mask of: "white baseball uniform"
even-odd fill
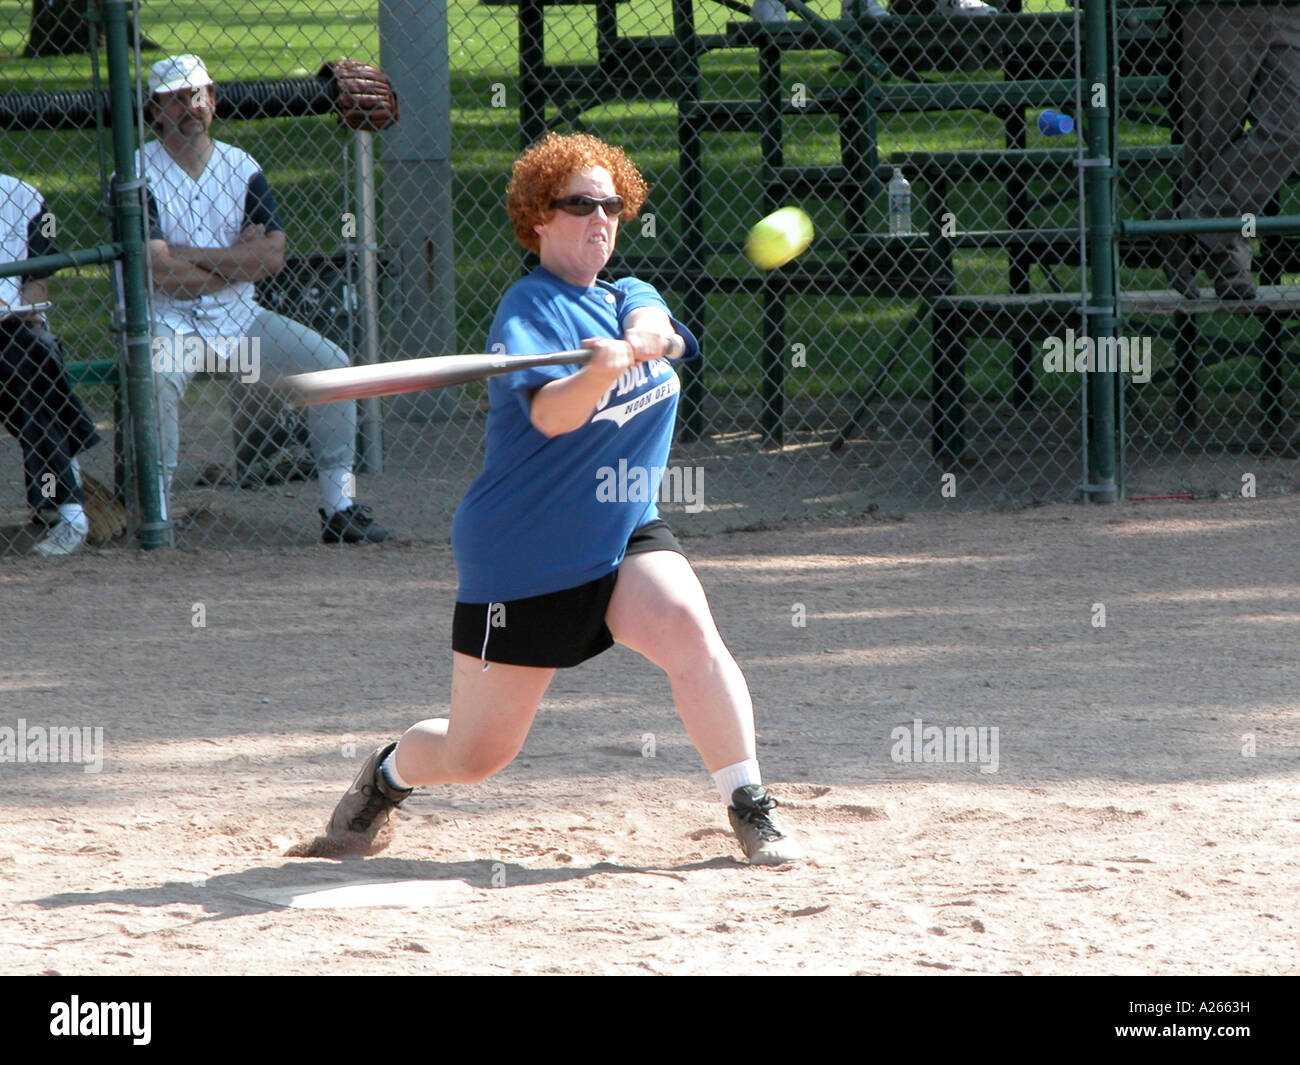
[[[217,292],[189,299],[154,293],[154,367],[165,483],[169,486],[179,458],[179,405],[195,370],[178,359],[168,362],[159,355],[192,351],[196,334],[221,355],[235,350],[228,346],[241,341],[241,355],[251,350],[258,355],[258,377],[270,371],[289,374],[349,365],[349,357],[340,347],[299,323],[257,305],[253,282],[234,282]],[[158,140],[145,144],[138,154],[149,189],[149,237],[172,245],[210,248],[232,246],[248,224],[263,224],[268,232],[283,230],[270,190],[257,162],[242,149],[217,141],[202,173],[196,180],[173,160]],[[355,403],[336,403],[311,408],[307,414],[311,450],[319,471],[351,470],[354,460],[356,413]]]

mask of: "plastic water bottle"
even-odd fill
[[[906,235],[912,233],[912,196],[910,184],[903,176],[900,168],[894,167],[893,176],[888,185],[888,218],[890,235]]]

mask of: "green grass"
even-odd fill
[[[513,8],[449,0],[455,239],[457,251],[457,320],[462,348],[480,346],[501,291],[518,276],[520,262],[500,205],[510,162],[519,145],[516,28]],[[168,52],[195,51],[203,55],[218,82],[312,75],[324,60],[345,56],[374,60],[379,56],[376,4],[337,1],[267,0],[263,2],[155,3],[144,6],[144,30]],[[331,118],[219,123],[216,134],[249,150],[267,169],[296,253],[339,251],[339,214],[346,209],[344,162],[348,139]],[[852,394],[885,363],[917,301],[846,298],[830,283],[824,292],[800,294],[789,301],[789,341],[807,346],[809,367],[787,376],[791,394]],[[650,180],[657,233],[643,237],[638,223],[623,228],[621,251],[657,254],[675,245],[679,186],[676,109],[666,100],[620,100],[585,109],[581,126],[626,147]],[[61,216],[64,248],[100,243],[105,233],[97,210],[101,165],[93,131],[69,133],[4,133],[3,165],[41,188]],[[705,137],[707,240],[737,242],[761,212],[760,151],[756,134],[712,134]],[[761,376],[757,297],[711,297],[708,314],[710,388],[752,392]],[[999,148],[1001,121],[979,112],[884,116],[877,127],[881,153]],[[30,7],[26,0],[0,1],[0,86],[19,91],[83,88],[91,82],[90,57],[32,61],[20,59]],[[75,360],[109,356],[107,271],[88,270],[55,279],[60,326]],[[758,91],[753,50],[709,52],[702,61],[702,94],[707,98],[749,99]],[[580,64],[593,60],[595,25],[591,9],[569,6],[548,12],[547,60]],[[808,165],[839,163],[839,130],[833,118],[786,118],[786,163]],[[950,194],[964,228],[1005,228],[1006,192],[993,184],[957,184]],[[851,217],[838,199],[805,204],[822,235],[884,231],[884,195],[876,189],[864,217]],[[959,292],[1006,292],[1007,258],[995,251],[960,251],[955,258]],[[972,354],[972,386],[979,394],[1010,391],[1007,344],[980,343]],[[786,58],[783,84],[844,84],[837,53],[815,52]],[[660,0],[632,0],[618,9],[624,33],[670,33],[670,6]],[[923,394],[929,377],[924,333],[896,367],[889,384],[896,394]],[[737,16],[719,5],[697,0],[697,21],[702,32],[719,33]],[[1031,222],[1047,226],[1077,225],[1077,203],[1069,200],[1033,213]],[[1128,208],[1169,202],[1168,182],[1124,192]],[[1125,122],[1123,143],[1168,143],[1167,131]],[[1125,283],[1139,288],[1158,284],[1153,274],[1125,271]],[[1038,0],[1030,10],[1064,10],[1064,0]],[[1057,146],[1031,129],[1028,147]],[[492,106],[504,86],[506,107]],[[833,15],[838,2],[819,6]],[[1045,382],[1052,394],[1066,386]],[[165,53],[145,53],[146,64]]]

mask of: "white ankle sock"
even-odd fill
[[[61,520],[69,524],[84,536],[89,530],[89,524],[82,505],[77,503],[59,504],[58,509]]]
[[[733,792],[738,788],[750,785],[761,785],[761,775],[757,760],[752,759],[726,766],[711,775],[725,804],[730,806]]]
[[[347,468],[320,469],[318,476],[318,483],[324,510],[327,518],[338,512],[349,509],[353,502],[354,478],[351,470]]]
[[[411,787],[397,772],[395,764],[396,747],[380,764],[380,770],[391,787],[400,790],[406,790]]]

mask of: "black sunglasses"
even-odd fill
[[[602,207],[607,218],[614,218],[620,216],[624,206],[624,199],[619,196],[611,196],[602,199],[583,194],[577,194],[552,201],[550,206],[575,216],[586,216],[591,214],[597,206]]]

